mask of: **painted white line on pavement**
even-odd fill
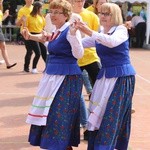
[[[33,95],[33,93],[8,93],[4,92],[6,93],[2,92],[4,93],[0,93],[0,95],[7,95],[5,94],[10,95]]]
[[[150,80],[147,79],[137,74],[136,76],[137,76],[143,80],[148,83],[150,83]]]
[[[148,93],[144,94],[138,94],[140,93],[136,94],[136,93],[133,95],[142,96],[149,96],[150,94],[146,94]]]

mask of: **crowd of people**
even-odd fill
[[[30,109],[26,121],[30,126],[28,141],[32,146],[38,146],[42,149],[53,150],[71,150],[80,144],[80,133],[81,125],[84,129],[84,137],[88,142],[88,150],[127,150],[130,136],[132,107],[132,98],[134,93],[135,79],[135,70],[131,63],[129,52],[129,43],[128,28],[124,23],[121,9],[117,4],[111,3],[107,0],[94,0],[92,5],[84,9],[85,0],[49,0],[49,11],[45,18],[42,14],[42,3],[39,1],[29,0],[25,0],[25,6],[20,9],[17,16],[16,25],[20,26],[20,30],[25,42],[26,53],[24,59],[23,71],[27,73],[31,72],[34,74],[38,73],[37,66],[41,55],[46,66],[43,69],[43,75],[40,81]],[[82,94],[83,83],[89,93],[89,106],[86,108],[84,97]],[[32,69],[30,69],[30,63],[33,52],[35,53],[32,65]],[[5,61],[8,69],[17,64],[10,65]]]
[[[133,10],[132,6],[130,6],[127,12],[126,19],[127,21],[131,21],[132,26],[130,30],[129,31],[130,43],[130,47],[143,48],[146,35],[146,25],[147,17],[145,8],[143,5],[140,12],[135,14],[133,11]],[[135,41],[133,42],[132,38],[133,40],[135,37]]]

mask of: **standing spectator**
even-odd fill
[[[140,16],[136,16],[134,13],[133,16],[131,20],[132,26],[134,29],[135,27],[136,41],[136,47],[138,48],[142,48],[145,40],[146,27],[146,23],[144,19]]]
[[[123,25],[123,20],[121,11],[118,5],[111,3],[104,3],[99,10],[99,15],[101,23],[103,27],[99,33],[92,30],[84,23],[80,22],[76,23],[75,29],[79,28],[82,32],[88,35],[89,37],[84,38],[82,42],[84,47],[88,47],[95,46],[98,54],[101,59],[102,67],[97,77],[97,80],[94,86],[91,98],[89,107],[90,113],[88,120],[89,139],[88,142],[88,150],[115,150],[113,149],[122,150],[127,150],[130,134],[131,121],[131,117],[132,97],[134,92],[135,78],[135,71],[130,61],[129,52],[129,48],[128,33],[127,28]]]
[[[45,19],[42,14],[42,7],[43,3],[38,1],[37,1],[33,3],[33,9],[30,14],[30,15],[27,16],[26,23],[25,23],[27,27],[28,28],[30,33],[34,34],[38,34],[42,32],[45,26]],[[41,55],[42,55],[42,57],[44,61],[45,62],[46,62],[47,54],[47,50],[43,43],[38,42],[31,40],[28,41],[28,42],[30,46],[30,49],[34,51],[35,55],[33,59],[32,70],[31,72],[34,74],[38,73],[37,69],[37,65]]]
[[[97,55],[95,48],[91,47],[92,48],[87,48],[84,53],[84,55],[80,60],[79,58],[78,63],[81,69],[84,70],[84,69],[87,70],[88,73],[91,80],[92,87],[94,85],[96,78],[98,72],[100,68],[100,61]],[[89,11],[84,8],[83,8],[85,1],[86,0],[73,0],[72,3],[73,8],[73,12],[79,14],[82,18],[83,22],[84,22],[92,29],[96,31],[98,31],[99,27],[99,19],[96,14],[92,13],[94,12]]]
[[[56,30],[49,39],[49,41],[47,44],[49,53],[44,73],[39,85],[37,93],[34,99],[32,107],[30,112],[27,118],[27,123],[31,124],[31,127],[29,137],[29,141],[31,145],[38,146],[43,149],[56,150],[70,150],[73,148],[70,146],[75,146],[77,147],[80,142],[80,101],[82,89],[82,73],[77,63],[77,59],[82,58],[84,50],[81,41],[81,35],[79,31],[76,32],[72,25],[71,27],[69,21],[71,14],[71,5],[68,1],[64,0],[53,0],[50,4],[49,8],[50,10],[50,15],[52,23],[56,26]],[[27,39],[38,41],[44,39],[44,38],[41,34],[37,35],[30,34],[27,29],[23,29],[22,33],[25,37]]]
[[[6,64],[6,68],[9,69],[15,66],[17,63],[11,64],[9,60],[8,53],[6,47],[5,40],[2,30],[2,21],[6,19],[9,15],[9,10],[6,10],[3,16],[3,0],[1,0],[0,3],[0,47],[2,56]]]
[[[147,21],[147,16],[146,11],[144,6],[142,6],[142,8],[140,12],[140,16],[146,21]]]
[[[23,27],[27,25],[23,23],[27,22],[26,21],[26,18],[31,12],[33,8],[33,5],[32,5],[34,1],[35,0],[25,0],[25,5],[21,8],[20,9],[18,12],[17,17],[16,24],[17,26],[21,26],[21,30],[20,28],[21,31]],[[33,51],[32,53],[32,47],[31,49],[30,42],[27,40],[24,41],[25,44],[26,52],[24,60],[24,69],[22,69],[26,72],[30,72],[29,67],[30,62]]]
[[[133,13],[132,8],[133,7],[129,7],[126,15],[126,21],[130,21],[132,18]]]

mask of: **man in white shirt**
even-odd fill
[[[144,19],[140,16],[136,16],[134,13],[133,16],[131,20],[132,26],[134,29],[135,27],[136,37],[136,47],[141,48],[143,47],[143,44],[145,39],[146,27],[146,23]]]

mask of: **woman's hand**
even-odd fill
[[[51,36],[51,34],[49,34],[45,31],[43,30],[41,33],[41,37],[39,38],[40,42],[45,42],[50,40]]]
[[[5,10],[4,15],[6,15],[6,17],[9,16],[9,10],[7,10],[9,9]]]
[[[92,31],[86,24],[86,23],[80,21],[76,21],[74,25],[75,30],[76,29],[79,29],[81,32],[90,36],[92,36]]]
[[[5,20],[9,15],[9,10],[7,10],[9,9],[5,10],[4,15],[3,14],[2,20]]]
[[[70,34],[73,35],[75,35],[77,30],[78,30],[78,26],[77,28],[76,23],[78,21],[74,21],[70,26],[69,31],[70,29]]]

